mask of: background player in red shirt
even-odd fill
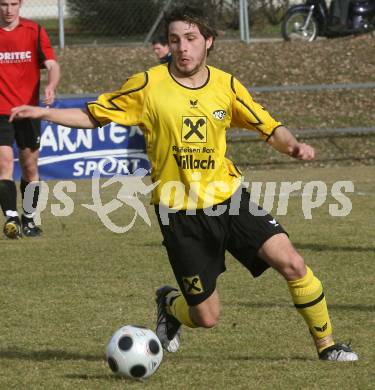
[[[48,81],[44,91],[45,96],[43,103],[48,106],[53,103],[55,96],[55,90],[58,84],[60,76],[60,69],[46,31],[35,22],[20,17],[20,9],[24,0],[0,0],[0,204],[6,219],[3,232],[9,238],[19,238],[22,234],[26,236],[39,236],[42,231],[34,222],[34,213],[39,197],[39,182],[38,163],[40,140],[40,121],[30,119],[9,123],[9,118],[11,107],[26,104],[39,105],[40,68],[46,68],[48,73]],[[14,160],[12,144],[16,141],[19,151],[19,158],[22,175],[20,186],[23,202],[23,211],[21,221],[17,211],[17,191],[13,176]],[[25,191],[29,183],[32,187],[33,191]]]

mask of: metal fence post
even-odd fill
[[[240,36],[240,40],[243,41],[244,39],[244,33],[243,16],[243,0],[240,0],[239,3],[239,24]]]
[[[69,0],[31,0],[24,1],[23,16],[38,19],[48,19],[47,27],[53,30],[53,42],[61,51],[70,43],[69,39],[74,36],[74,42],[83,44],[104,43],[110,42],[114,44],[120,43],[137,42],[149,43],[155,33],[161,29],[161,22],[165,13],[175,5],[187,4],[186,0],[118,0],[94,1],[74,0],[71,4]],[[249,42],[247,15],[246,11],[248,0],[220,0],[210,1],[200,0],[191,3],[211,4],[218,6],[215,15],[217,28],[232,37],[236,33],[236,39]],[[94,6],[87,10],[87,5],[90,1]],[[74,29],[68,29],[68,25],[74,25]],[[100,3],[102,10],[95,6]],[[240,32],[237,31],[240,24]],[[65,38],[68,32],[69,38]],[[233,20],[238,20],[234,24]]]
[[[249,26],[248,7],[248,0],[243,0],[243,7],[244,13],[243,11],[244,21],[244,40],[248,45],[250,42],[250,37]]]
[[[146,45],[147,44],[148,44],[152,36],[159,25],[162,18],[169,7],[172,1],[173,0],[168,0],[165,4],[158,16],[156,20],[148,33],[143,43]]]
[[[248,1],[246,0],[240,0],[239,5],[239,17],[240,37],[241,41],[248,43],[250,42],[249,31],[248,7]]]
[[[64,6],[65,0],[58,0],[58,9],[59,29],[59,45],[60,49],[64,49],[65,45],[65,40],[64,21]]]

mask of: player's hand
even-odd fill
[[[19,119],[31,118],[32,119],[40,119],[46,109],[41,107],[35,106],[24,105],[22,106],[15,107],[11,109],[11,114],[9,120],[9,122]]]
[[[43,100],[43,103],[47,106],[52,105],[55,99],[55,93],[54,88],[50,87],[51,86],[46,86],[44,92],[45,92],[45,96]]]
[[[293,146],[288,148],[288,154],[292,157],[302,160],[313,160],[315,157],[315,151],[313,147],[307,144],[303,143],[297,143],[297,144]]]

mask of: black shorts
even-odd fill
[[[32,119],[28,119],[18,120],[11,123],[8,121],[10,116],[4,115],[0,115],[0,146],[6,145],[7,146],[13,146],[14,141],[16,141],[18,148],[21,149],[29,148],[32,150],[38,150],[40,146],[40,134],[41,136],[40,120]]]
[[[189,305],[197,305],[209,297],[215,290],[217,277],[226,270],[225,263],[225,250],[229,252],[250,271],[255,278],[260,275],[270,266],[256,255],[260,247],[271,237],[276,234],[283,233],[287,234],[281,225],[270,215],[263,210],[263,214],[248,211],[253,210],[254,204],[250,202],[250,195],[245,189],[241,189],[236,195],[240,194],[239,211],[234,216],[229,206],[231,199],[220,205],[227,206],[225,213],[218,216],[210,216],[203,210],[197,210],[195,215],[189,215],[184,210],[169,214],[169,225],[163,225],[160,215],[162,208],[155,207],[164,241],[162,245],[166,247],[170,263],[179,286]]]

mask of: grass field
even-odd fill
[[[149,228],[139,217],[129,233],[118,235],[106,229],[95,214],[80,205],[91,202],[91,183],[84,181],[77,182],[77,191],[68,195],[74,200],[75,208],[71,216],[55,217],[50,213],[50,204],[60,204],[51,194],[47,210],[41,215],[45,235],[39,239],[23,239],[17,242],[0,239],[0,279],[1,287],[0,310],[0,389],[223,389],[318,389],[329,388],[352,389],[371,389],[375,381],[374,370],[375,356],[373,344],[375,334],[374,319],[375,265],[374,170],[372,166],[310,168],[297,163],[291,169],[244,171],[248,181],[324,181],[329,190],[337,180],[353,180],[355,192],[346,194],[351,200],[353,211],[346,217],[332,217],[329,212],[329,204],[338,203],[330,195],[320,208],[312,210],[312,219],[304,220],[299,192],[290,198],[287,215],[278,217],[290,234],[292,240],[324,284],[337,340],[351,343],[362,359],[358,362],[339,364],[318,361],[305,325],[292,306],[285,284],[272,269],[255,281],[231,257],[227,258],[228,271],[220,278],[218,286],[222,301],[222,317],[218,326],[211,330],[184,330],[181,350],[176,354],[167,354],[158,372],[145,384],[117,378],[111,374],[104,358],[105,346],[113,331],[126,323],[140,324],[153,328],[155,318],[154,291],[159,285],[174,282],[161,241],[161,237],[151,206],[147,206],[152,224]],[[112,218],[119,225],[126,226],[133,217],[133,211],[124,205]],[[114,184],[104,195],[107,202],[116,196],[118,188]],[[50,194],[55,183],[49,182]]]

